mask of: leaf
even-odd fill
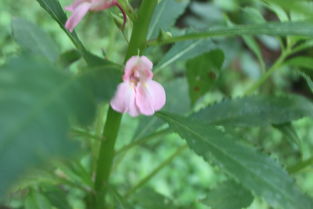
[[[286,61],[285,64],[289,66],[295,67],[306,68],[306,69],[313,70],[313,59],[310,57],[302,56],[299,56],[295,57]]]
[[[109,191],[112,196],[115,203],[115,207],[113,208],[120,209],[133,209],[133,208],[124,197],[119,194],[114,188],[110,187],[109,190]]]
[[[52,62],[56,61],[57,58],[59,54],[59,49],[58,49],[56,44],[51,38],[51,37],[34,24],[23,19],[15,18],[14,18],[12,22],[12,25],[13,35],[15,39],[18,43],[24,50],[41,56],[45,56],[46,58]]]
[[[68,202],[66,198],[67,198],[67,196],[66,192],[62,189],[54,185],[55,186],[45,186],[43,187],[41,192],[49,201],[53,206],[59,209],[71,209],[71,207]]]
[[[43,195],[37,192],[33,191],[31,191],[28,195],[28,196],[25,201],[25,208],[28,209],[52,209],[52,206],[48,199]]]
[[[211,124],[241,126],[262,126],[276,124],[280,124],[299,119],[306,116],[313,117],[313,104],[307,99],[303,97],[294,95],[290,96],[276,96],[258,95],[256,96],[251,96],[242,98],[228,99],[205,108],[194,114],[190,117]]]
[[[77,50],[73,49],[71,50],[69,50],[63,53],[59,56],[58,60],[57,60],[59,64],[63,67],[68,67],[72,64],[77,61],[81,58],[81,55]]]
[[[224,182],[216,188],[209,192],[209,193],[205,199],[201,200],[202,203],[215,209],[240,209],[248,207],[252,202],[254,198],[250,192],[239,184],[233,181],[228,181]]]
[[[107,101],[111,98],[120,79],[120,75],[116,69],[110,67],[86,71],[85,73],[78,76],[74,76],[64,71],[58,70],[51,64],[47,63],[42,59],[37,59],[30,57],[20,57],[11,61],[0,69],[0,152],[0,164],[3,168],[0,174],[1,183],[0,186],[0,194],[3,195],[6,190],[29,169],[45,162],[51,158],[59,156],[68,156],[72,151],[77,150],[75,144],[69,140],[68,132],[69,132],[70,120],[76,119],[83,124],[89,124],[93,119],[95,112],[97,100],[102,101]]]
[[[313,82],[310,76],[309,77],[306,73],[299,71],[298,73],[304,78],[306,82],[312,93],[313,93]]]
[[[137,204],[141,206],[141,208],[150,209],[173,209],[178,208],[173,202],[172,200],[153,190],[154,189],[147,188],[143,188],[145,189],[142,189],[137,193],[133,199],[137,202]]]
[[[232,36],[253,35],[259,35],[282,36],[294,36],[313,37],[313,24],[310,22],[306,22],[300,21],[302,22],[275,22],[260,24],[253,24],[230,26],[220,26],[212,27],[206,31],[196,32],[191,32],[184,35],[174,37],[166,39],[161,41],[155,40],[150,42],[150,45],[159,44],[164,44],[176,42],[189,40],[206,39],[212,37],[228,37]]]
[[[147,37],[147,39],[149,39],[156,38],[161,30],[167,30],[172,26],[175,24],[176,20],[185,10],[188,4],[188,0],[162,0],[157,6],[154,12],[152,19]]]
[[[288,122],[290,123],[285,123],[277,125],[274,125],[274,127],[281,131],[287,139],[288,142],[292,145],[298,145],[296,146],[301,147],[301,140],[298,135],[296,131],[296,130],[292,124],[292,123]]]
[[[166,121],[175,132],[179,134],[182,138],[186,140],[190,148],[199,155],[209,162],[212,160],[233,178],[239,182],[247,189],[251,190],[254,194],[264,198],[271,206],[287,209],[304,209],[313,208],[313,203],[311,199],[305,195],[295,186],[293,181],[283,169],[274,161],[270,158],[245,145],[238,143],[239,139],[235,136],[233,136],[221,131],[217,128],[195,120],[189,120],[183,117],[168,113],[161,112],[156,115]]]
[[[219,76],[220,70],[224,61],[224,56],[223,51],[219,50],[213,50],[190,60],[186,64],[186,75],[188,80],[189,88],[189,95],[193,104],[202,96],[210,90],[214,85],[216,81]]]
[[[156,68],[156,72],[166,67],[175,62],[190,59],[197,56],[216,48],[215,44],[210,40],[199,40],[195,41],[188,41],[177,43],[167,52],[157,65]]]

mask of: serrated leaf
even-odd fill
[[[286,96],[276,96],[258,95],[256,96],[252,96],[233,99],[228,99],[205,108],[194,114],[191,117],[202,121],[211,124],[242,126],[260,126],[285,123],[305,117],[313,117],[313,103],[303,97],[294,95]]]
[[[228,182],[224,182],[216,188],[209,192],[206,198],[205,198],[200,202],[202,203],[209,206],[214,209],[240,209],[248,207],[252,202],[254,198],[250,192],[239,184],[233,181],[226,181]]]
[[[186,66],[186,75],[188,80],[189,88],[189,95],[193,104],[202,96],[210,90],[215,84],[220,72],[222,65],[224,61],[224,55],[223,51],[219,50],[214,50],[204,54],[187,61]]]
[[[1,184],[0,185],[0,193],[2,196],[8,188],[29,169],[44,162],[53,157],[60,156],[65,156],[75,150],[75,144],[69,140],[68,132],[69,132],[70,120],[75,118],[83,124],[87,124],[91,122],[95,113],[96,105],[97,100],[107,101],[111,98],[120,79],[120,75],[116,69],[108,68],[90,70],[78,76],[74,76],[64,71],[58,69],[54,66],[41,60],[30,57],[20,57],[11,61],[0,69],[0,152],[0,164],[3,168],[0,173]]]
[[[56,46],[56,44],[51,38],[51,37],[34,24],[26,20],[18,18],[14,18],[12,22],[12,27],[13,35],[15,39],[18,43],[25,51],[33,53],[41,56],[45,56],[46,58],[52,62],[56,61],[57,58],[59,54],[59,50]]]
[[[175,132],[185,139],[192,150],[209,162],[212,160],[222,169],[239,182],[246,188],[252,191],[254,194],[264,198],[269,204],[275,207],[287,209],[304,209],[313,208],[313,203],[311,199],[305,195],[295,186],[293,181],[285,171],[274,161],[270,158],[258,152],[254,149],[237,142],[241,141],[236,137],[223,132],[217,128],[195,120],[190,120],[173,114],[161,112],[156,115],[166,121]]]
[[[188,0],[162,0],[157,6],[154,12],[152,19],[147,37],[150,39],[156,38],[161,30],[167,30],[172,26],[175,24],[176,20],[185,10],[188,4]]]
[[[160,71],[159,70],[164,68],[175,62],[190,59],[197,56],[209,51],[210,51],[216,48],[216,45],[210,40],[199,40],[195,41],[187,41],[176,43],[164,56],[157,65],[156,67],[156,71]]]

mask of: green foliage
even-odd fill
[[[297,208],[302,209],[313,208],[313,201],[305,195],[295,186],[293,181],[285,171],[275,162],[270,158],[245,145],[238,143],[239,139],[235,136],[230,135],[212,126],[208,126],[204,123],[194,120],[187,120],[187,119],[173,114],[165,113],[159,113],[158,116],[167,122],[173,130],[186,140],[190,148],[199,155],[209,162],[212,160],[233,178],[240,182],[244,187],[250,190],[255,194],[264,198],[271,206],[288,209],[292,209]]]
[[[204,53],[216,48],[215,44],[210,40],[199,40],[197,41],[188,41],[177,43],[167,52],[157,65],[156,67],[156,71],[160,70],[170,65],[175,62],[190,59]]]
[[[186,63],[186,69],[187,67],[186,75],[189,85],[189,95],[192,103],[194,104],[197,100],[211,89],[214,85],[219,77],[221,68],[224,61],[224,53],[220,50],[213,50],[213,51],[203,54],[197,57],[190,60]]]
[[[3,194],[6,189],[18,178],[26,172],[29,168],[46,161],[52,157],[68,155],[76,146],[68,138],[68,133],[70,128],[69,121],[70,118],[77,118],[80,123],[84,124],[88,124],[92,121],[95,111],[97,101],[106,101],[111,98],[115,90],[115,86],[119,81],[119,74],[116,69],[108,67],[93,70],[79,76],[74,76],[57,69],[50,64],[33,57],[25,56],[13,60],[0,70],[0,87],[1,95],[0,106],[1,114],[0,123],[1,125],[0,130],[1,134],[0,139],[1,149],[0,164],[6,168],[0,175],[1,182],[0,193]]]
[[[17,18],[12,20],[12,29],[13,35],[15,39],[18,43],[26,52],[30,52],[36,55],[46,56],[45,57],[52,62],[56,61],[57,58],[59,54],[59,51],[55,42],[51,39],[49,35],[47,34],[34,24],[31,23],[23,19],[19,19]]]
[[[253,197],[251,193],[239,184],[233,181],[226,181],[228,182],[224,182],[216,188],[208,193],[208,196],[204,199],[201,202],[215,209],[240,209],[248,207],[252,202],[253,201]]]
[[[162,0],[158,5],[155,10],[151,21],[148,35],[147,39],[151,39],[156,38],[161,30],[167,31],[172,26],[173,26],[179,16],[183,13],[187,6],[188,2],[188,0],[182,0],[178,1],[174,0]]]
[[[278,96],[256,95],[257,96],[252,96],[228,100],[226,100],[203,109],[191,116],[193,118],[201,120],[209,124],[241,126],[260,126],[285,123],[305,117],[313,117],[313,103],[303,97],[294,95],[284,96]]]

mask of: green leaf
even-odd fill
[[[115,203],[115,207],[113,208],[120,209],[133,209],[133,208],[124,197],[119,194],[115,189],[111,187],[110,189],[109,187],[109,191],[112,196]]]
[[[216,188],[209,192],[209,193],[205,199],[201,200],[202,203],[211,207],[215,209],[240,209],[248,207],[252,202],[254,198],[250,192],[239,184],[233,181],[226,181],[228,182],[224,182]]]
[[[58,61],[59,64],[63,67],[68,67],[73,63],[77,61],[81,58],[81,55],[77,50],[73,49],[71,50],[69,50],[63,53],[59,56],[57,61]]]
[[[224,55],[223,51],[219,50],[213,50],[190,60],[186,64],[186,75],[188,80],[189,86],[189,95],[193,104],[202,96],[210,90],[215,84],[219,76],[222,65],[224,61]]]
[[[141,206],[141,208],[150,209],[173,209],[178,208],[173,202],[172,200],[153,190],[154,189],[147,188],[143,188],[145,189],[141,189],[137,194],[135,194],[134,198],[132,198],[137,204]]]
[[[162,30],[167,30],[172,26],[175,24],[176,20],[185,10],[188,4],[188,0],[179,0],[181,1],[173,0],[162,0],[157,6],[154,12],[152,19],[147,37],[148,39],[155,38],[157,37],[161,29]]]
[[[305,195],[295,186],[293,181],[283,169],[274,161],[270,158],[258,152],[254,149],[245,145],[238,143],[239,139],[235,136],[230,135],[216,128],[195,120],[190,120],[173,114],[161,112],[156,115],[166,121],[175,132],[185,139],[192,150],[209,162],[212,160],[221,168],[232,177],[242,184],[245,188],[250,190],[256,195],[264,198],[271,206],[286,209],[304,209],[313,208],[313,203],[311,199]]]
[[[58,49],[56,44],[51,38],[51,37],[34,24],[23,19],[15,18],[14,18],[12,22],[12,27],[13,35],[15,39],[18,43],[25,51],[33,53],[41,56],[45,56],[46,58],[52,62],[56,61],[57,58],[59,54],[59,49]]]
[[[74,76],[64,71],[57,69],[51,64],[47,63],[42,59],[37,59],[30,57],[21,57],[13,60],[6,65],[0,68],[0,141],[0,165],[4,168],[0,173],[1,184],[0,185],[0,193],[2,196],[8,188],[29,169],[42,163],[53,157],[62,156],[68,156],[71,152],[75,150],[75,144],[69,140],[69,136],[70,120],[76,119],[83,124],[87,124],[92,121],[98,101],[107,101],[111,98],[120,79],[120,75],[116,69],[108,67],[86,71],[78,76]]]
[[[61,188],[59,188],[55,185],[51,186],[43,186],[41,192],[49,201],[53,206],[59,209],[71,209],[71,207],[68,202],[66,198],[67,198],[67,195],[65,191]],[[42,209],[44,209],[43,207]]]
[[[197,56],[216,48],[215,44],[210,40],[199,40],[195,41],[188,41],[177,43],[167,52],[157,65],[156,68],[156,72],[166,67],[175,62],[190,59]]]
[[[295,57],[286,61],[285,64],[289,66],[296,67],[304,68],[306,69],[313,70],[313,59],[310,57],[300,56],[296,56],[298,57]]]
[[[52,209],[52,206],[48,199],[43,195],[37,192],[33,191],[31,191],[28,195],[25,201],[25,209]]]
[[[260,126],[285,123],[305,117],[313,117],[313,103],[303,97],[294,95],[286,96],[276,96],[258,95],[256,96],[251,96],[242,98],[228,99],[205,108],[194,114],[191,117],[210,124],[228,125],[239,126]]]
[[[313,24],[310,22],[306,22],[300,21],[302,22],[276,22],[260,24],[254,24],[231,26],[220,26],[212,27],[205,31],[188,33],[184,35],[174,37],[163,40],[158,41],[158,40],[151,41],[150,45],[171,43],[181,41],[202,39],[206,39],[212,37],[228,37],[232,36],[253,35],[260,35],[283,36],[294,36],[313,37]]]
[[[292,145],[298,145],[296,146],[301,147],[301,140],[298,135],[296,131],[296,130],[292,124],[292,123],[288,122],[290,123],[285,123],[277,125],[274,125],[274,127],[281,131],[287,139],[288,142]]]
[[[309,77],[306,73],[299,71],[301,72],[298,72],[305,80],[312,93],[313,93],[313,82],[310,76]]]

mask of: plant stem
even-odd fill
[[[285,60],[290,54],[291,53],[289,48],[288,48],[284,51],[283,51],[279,58],[276,61],[271,67],[271,68],[264,73],[259,80],[252,85],[244,94],[244,95],[248,95],[253,93],[256,90],[262,85],[263,85],[268,78],[278,69],[279,69]]]
[[[110,175],[114,157],[114,148],[119,129],[122,116],[121,114],[116,112],[110,107],[108,111],[106,122],[104,128],[103,137],[101,142],[96,171],[95,182],[94,188],[96,193],[95,201],[91,204],[97,206],[90,209],[100,209],[107,208],[105,201],[105,195]],[[143,47],[146,40],[147,33],[149,28],[150,21],[152,17],[154,9],[157,3],[157,0],[143,0],[143,1],[138,12],[138,18],[135,20],[131,38],[128,50],[125,58],[125,62],[132,56],[137,54],[137,51]]]
[[[146,143],[148,141],[156,138],[167,134],[171,132],[172,131],[168,128],[161,130],[157,132],[151,134],[147,136],[143,137],[139,139],[133,140],[135,141],[131,143],[127,145],[126,145],[120,149],[116,151],[116,155],[120,154],[124,152],[126,152],[130,149],[138,145],[140,145]]]
[[[126,193],[125,198],[127,198],[145,184],[152,178],[157,174],[165,167],[169,164],[178,156],[188,147],[186,143],[185,145],[180,146],[177,150],[164,161],[158,166],[153,170],[145,177],[141,180],[133,187]]]

